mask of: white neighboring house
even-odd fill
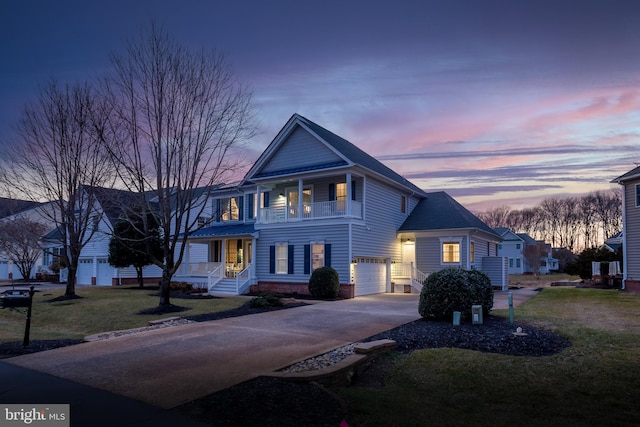
[[[81,191],[92,191],[95,197],[95,205],[91,208],[94,212],[93,217],[93,234],[82,250],[79,259],[76,275],[76,285],[85,285],[110,286],[122,284],[133,284],[137,283],[136,273],[133,267],[119,269],[108,265],[109,243],[114,225],[118,220],[121,210],[120,205],[132,199],[131,193],[123,190],[111,189],[85,186]],[[43,268],[49,266],[58,261],[62,248],[62,236],[59,229],[55,229],[43,238]],[[146,266],[144,270],[145,282],[156,283],[160,280],[161,270],[155,266]],[[66,281],[66,268],[60,271],[60,281]]]
[[[500,227],[493,230],[503,238],[502,242],[498,244],[498,256],[508,257],[508,268],[509,274],[522,274],[533,273],[533,269],[524,256],[523,252],[527,246],[543,244],[546,250],[545,254],[541,259],[539,273],[546,274],[559,269],[559,261],[552,257],[552,250],[551,246],[543,241],[537,241],[525,233],[515,233],[508,228]]]
[[[14,199],[0,198],[0,221],[10,221],[19,218],[23,218],[49,226],[53,228],[47,214],[53,207],[51,203],[40,203],[29,201]],[[23,278],[18,268],[5,254],[0,254],[0,280],[19,280]],[[42,256],[36,262],[29,278],[32,279],[41,271],[44,264]]]

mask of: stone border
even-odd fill
[[[351,383],[353,377],[362,374],[373,360],[383,354],[392,350],[395,346],[395,341],[387,339],[380,340],[363,343],[357,343],[355,346],[355,353],[336,363],[322,369],[299,372],[282,372],[276,371],[260,376],[267,377],[272,377],[294,382],[314,382],[324,385],[347,385]]]

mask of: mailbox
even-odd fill
[[[27,295],[6,295],[0,297],[0,308],[25,308],[29,307],[30,303],[31,297]]]
[[[480,305],[472,305],[472,323],[475,325],[479,324],[483,324],[483,313],[482,306]]]

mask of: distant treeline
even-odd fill
[[[516,210],[505,205],[476,215],[492,228],[501,227],[507,227],[517,233],[525,233],[537,240],[542,240],[551,244],[553,248],[565,248],[575,253],[584,249],[599,246],[608,238],[614,235],[622,230],[622,192],[620,188],[614,188],[610,190],[593,192],[581,197],[553,198],[546,199],[535,207]]]

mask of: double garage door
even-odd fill
[[[94,258],[80,258],[79,260],[77,273],[76,275],[78,284],[83,285],[92,285],[92,277],[94,277],[94,271],[96,272],[96,285],[103,286],[109,286],[112,284],[113,268],[109,266],[106,258],[97,258],[97,268],[94,270]]]
[[[355,285],[355,296],[360,296],[379,293],[383,293],[387,291],[387,264],[385,259],[381,258],[374,258],[356,257],[355,262],[352,266],[352,281]]]

